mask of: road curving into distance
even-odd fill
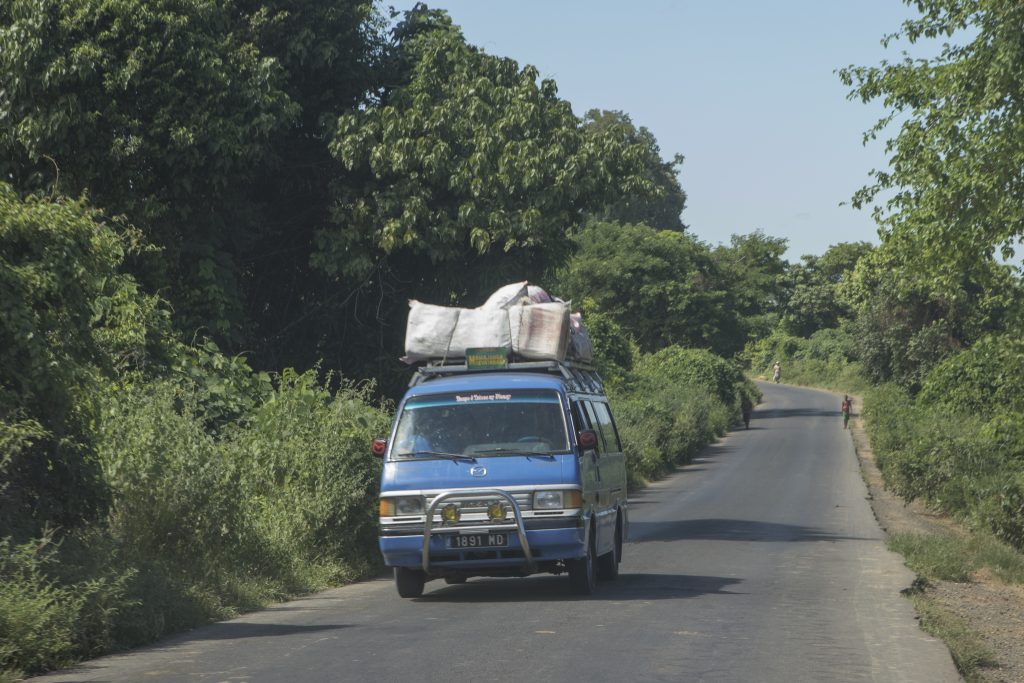
[[[838,398],[826,392],[764,383],[765,401],[755,410],[750,429],[733,432],[680,471],[631,497],[631,533],[617,581],[601,584],[595,597],[572,596],[566,576],[538,576],[525,579],[472,579],[462,586],[431,582],[420,600],[399,599],[389,578],[332,590],[182,634],[147,648],[94,661],[37,680],[49,682],[234,681],[305,683],[335,681],[521,681],[859,681],[940,683],[961,680],[944,645],[920,631],[910,603],[899,594],[914,578],[898,556],[888,551],[870,508],[848,433],[842,430]]]

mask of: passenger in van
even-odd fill
[[[464,421],[452,419],[450,412],[445,410],[417,410],[413,419],[409,420],[397,437],[396,453],[405,455],[435,452],[461,454],[467,441],[466,431],[473,428]]]

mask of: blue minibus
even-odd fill
[[[592,594],[598,581],[616,578],[628,527],[625,455],[600,376],[589,366],[557,361],[514,362],[496,370],[475,370],[469,365],[429,365],[417,371],[398,407],[389,438],[374,440],[374,454],[384,459],[380,490],[380,548],[386,565],[393,568],[398,595],[406,598],[421,597],[426,582],[438,578],[455,585],[475,576],[523,576],[544,572],[568,575],[568,587],[581,594]]]

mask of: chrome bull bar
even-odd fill
[[[493,489],[463,489],[442,492],[432,500],[426,511],[423,537],[422,560],[422,568],[425,573],[430,574],[430,543],[434,522],[433,518],[436,510],[440,504],[451,499],[474,498],[481,496],[499,497],[509,503],[513,512],[514,524],[502,524],[488,527],[492,529],[515,529],[517,533],[524,556],[526,567],[532,571],[534,567],[534,561],[528,541],[521,510],[513,496],[504,491]]]

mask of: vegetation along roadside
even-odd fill
[[[737,420],[742,399],[757,395],[742,371],[764,376],[777,361],[785,380],[859,393],[880,481],[870,484],[878,504],[883,483],[929,522],[892,538],[922,578],[915,596],[926,627],[949,635],[964,675],[982,680],[1024,680],[1020,644],[1020,554],[1024,549],[1024,295],[1013,249],[1024,234],[1024,181],[1020,173],[1024,96],[1024,6],[1014,0],[920,0],[920,16],[895,29],[907,40],[950,39],[931,59],[840,70],[853,99],[884,101],[887,115],[869,135],[889,135],[890,169],[876,172],[852,202],[875,210],[882,244],[837,242],[824,253],[787,261],[787,241],[756,230],[712,247],[693,236],[681,219],[687,198],[676,173],[682,157],[666,161],[653,134],[624,112],[593,110],[580,117],[536,69],[472,46],[445,12],[419,6],[392,19],[379,2],[316,0],[293,12],[275,4],[149,0],[10,1],[0,6],[0,677],[15,679],[374,571],[375,463],[366,445],[383,430],[408,369],[399,364],[408,298],[472,307],[498,285],[530,278],[571,299],[586,316],[631,461],[634,486],[683,461]]]

